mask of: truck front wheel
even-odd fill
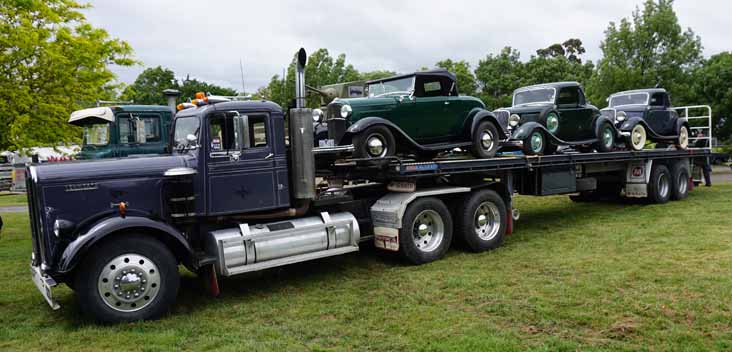
[[[468,196],[460,205],[457,210],[456,217],[456,227],[457,235],[467,246],[471,250],[475,252],[480,252],[497,248],[501,245],[506,231],[507,219],[507,214],[505,205],[501,197],[494,190],[480,190]]]
[[[452,222],[450,214],[444,203],[436,198],[421,198],[412,202],[406,210],[402,220],[402,226],[399,232],[400,250],[403,257],[415,264],[422,264],[434,261],[443,257],[449,248],[452,238]]]
[[[159,318],[168,311],[169,307],[175,302],[180,282],[176,258],[164,244],[148,236],[132,235],[124,235],[108,239],[99,246],[91,249],[90,253],[81,264],[75,278],[76,293],[81,309],[87,316],[104,323],[115,323]]]

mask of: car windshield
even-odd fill
[[[614,107],[626,105],[647,105],[649,97],[648,93],[633,93],[631,94],[625,94],[613,96],[610,98],[609,105],[610,107]]]
[[[555,99],[555,95],[556,91],[554,88],[535,88],[518,91],[514,94],[513,101],[513,106],[517,106],[529,104],[540,103],[553,103]]]
[[[408,95],[412,93],[414,89],[414,77],[409,77],[407,78],[373,83],[368,85],[369,97],[377,97],[386,95],[399,94]]]
[[[187,147],[189,143],[187,137],[189,135],[194,135],[198,139],[200,128],[200,122],[197,116],[191,116],[189,117],[183,117],[175,119],[175,124],[173,145],[174,149],[182,148]]]
[[[106,123],[101,124],[92,124],[84,126],[83,135],[83,145],[88,146],[101,146],[109,144],[110,125]]]

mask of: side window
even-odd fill
[[[241,145],[239,141],[239,131],[236,131],[234,117],[222,114],[213,116],[209,120],[209,136],[210,134],[209,146],[211,153],[241,150]]]
[[[442,95],[442,87],[440,82],[438,81],[427,81],[429,82],[425,82],[423,87],[424,91],[424,96],[427,97],[433,97]]]
[[[661,93],[655,93],[651,96],[650,100],[649,105],[654,106],[666,106],[666,98],[665,94]]]
[[[249,133],[248,139],[250,148],[257,148],[266,147],[268,144],[268,131],[266,121],[266,115],[248,115],[247,117],[248,135]]]
[[[559,96],[557,99],[557,105],[578,105],[580,102],[580,91],[578,87],[565,87],[560,90]]]
[[[161,135],[160,118],[156,116],[138,116],[130,114],[126,114],[119,117],[119,135],[120,139],[119,143],[123,144],[142,143],[155,143],[161,141]],[[143,133],[137,129],[144,125],[144,139],[139,138]]]

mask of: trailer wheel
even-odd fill
[[[676,162],[672,167],[671,171],[672,181],[673,179],[672,185],[671,200],[681,200],[687,198],[688,194],[689,170],[683,162]]]
[[[434,261],[443,257],[449,248],[452,238],[452,220],[448,209],[440,199],[427,197],[415,200],[408,207],[402,219],[402,227],[399,232],[400,250],[403,257],[415,264],[422,264]]]
[[[490,121],[483,121],[478,126],[472,136],[472,154],[477,158],[492,158],[496,153],[499,147],[500,139],[496,126]]]
[[[135,235],[125,235],[104,242],[98,247],[94,248],[94,254],[86,257],[76,275],[76,292],[80,307],[83,313],[100,322],[107,323],[115,323],[142,320],[157,319],[167,312],[176,299],[180,282],[176,258],[164,244],[147,236]]]
[[[507,216],[505,204],[502,199],[495,191],[486,189],[475,192],[466,198],[457,209],[455,222],[457,223],[455,227],[457,235],[468,247],[471,251],[480,252],[497,248],[501,245],[506,231],[507,223]]]
[[[673,185],[672,177],[667,167],[661,164],[655,164],[652,169],[650,180],[648,187],[648,197],[651,202],[659,204],[666,203],[670,198]]]

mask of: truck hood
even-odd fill
[[[40,184],[48,184],[62,182],[73,182],[96,181],[119,178],[158,177],[162,177],[166,170],[177,167],[195,167],[191,156],[171,155],[144,157],[134,157],[102,160],[62,162],[37,165],[31,167],[31,176]]]

